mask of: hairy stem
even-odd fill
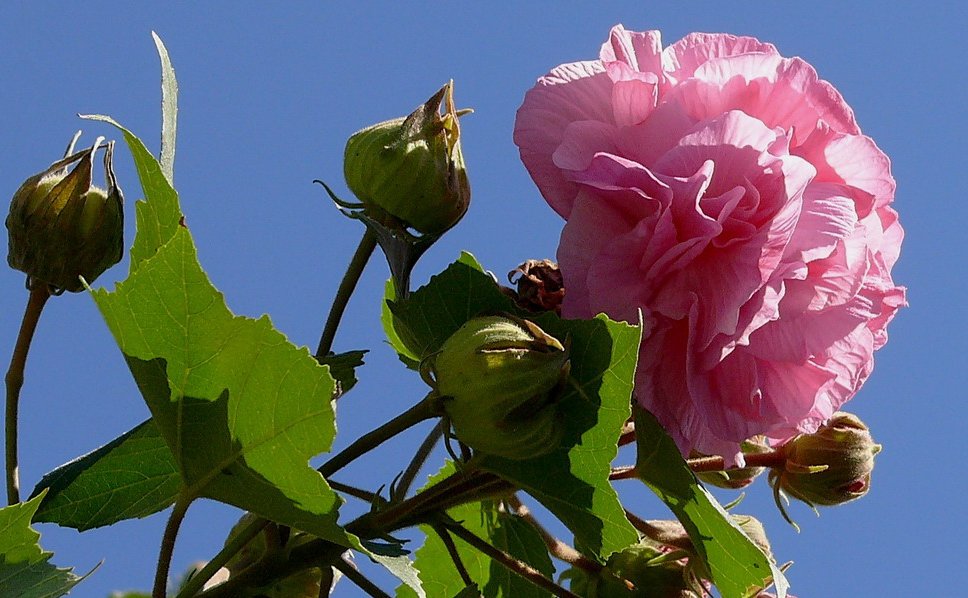
[[[380,500],[380,496],[376,493],[346,484],[344,484],[332,479],[326,480],[332,489],[343,493],[358,499],[371,503],[373,503]]]
[[[480,499],[486,495],[491,495],[495,489],[504,492],[514,488],[497,476],[474,468],[469,464],[464,469],[408,499],[382,510],[366,513],[345,526],[346,531],[363,539],[379,537],[403,528],[430,521],[432,514],[453,506]],[[288,559],[284,561],[267,562],[249,568],[226,582],[198,594],[198,598],[233,598],[239,596],[245,588],[261,587],[275,580],[284,578],[298,571],[311,567],[329,567],[349,548],[321,539],[317,539],[291,548]]]
[[[196,595],[212,577],[266,527],[271,522],[262,518],[257,518],[233,536],[229,538],[223,548],[199,571],[188,580],[178,594],[176,598],[189,598]]]
[[[744,456],[746,464],[745,467],[781,467],[785,462],[786,458],[782,450],[775,450],[765,453],[745,453]],[[724,457],[716,456],[710,456],[686,460],[693,472],[727,471],[732,468],[726,467]]]
[[[444,545],[455,567],[465,586],[472,586],[474,582],[466,568],[460,556],[456,546],[448,530],[441,523],[434,523],[432,526]]]
[[[351,296],[355,289],[364,269],[376,246],[376,236],[367,229],[360,242],[340,283],[325,324],[316,353],[316,358],[321,358],[327,355],[331,350],[338,326]]]
[[[361,437],[323,464],[318,470],[324,477],[328,477],[352,461],[389,439],[422,421],[435,417],[439,414],[438,402],[428,394],[428,396],[401,414]]]
[[[20,502],[19,485],[18,429],[20,392],[24,382],[24,370],[31,342],[44,306],[51,295],[46,284],[38,284],[35,288],[31,289],[22,322],[6,377],[5,444],[6,481],[8,504],[12,505]]]
[[[766,467],[773,468],[782,467],[787,459],[782,449],[764,453],[744,453],[745,467]],[[724,458],[720,456],[706,456],[686,460],[686,462],[694,473],[725,471],[736,468],[726,466]],[[639,475],[636,466],[627,465],[612,468],[609,476],[610,480],[636,479]]]
[[[459,524],[453,521],[444,523],[448,531],[518,575],[545,590],[560,598],[581,598],[577,595],[557,584],[539,571],[528,564],[497,548],[474,534]]]
[[[594,574],[600,573],[604,567],[599,563],[586,557],[569,545],[556,537],[540,524],[528,508],[515,494],[506,500],[514,509],[518,515],[522,517],[538,531],[552,556],[575,567]]]
[[[377,598],[392,598],[390,595],[384,592],[377,586],[363,575],[353,566],[344,559],[340,558],[332,565],[338,570],[347,578],[359,587],[370,596]]]
[[[442,421],[435,425],[418,448],[413,458],[408,466],[399,479],[394,489],[393,498],[405,498],[415,479],[421,468],[440,439],[443,435],[444,431],[445,423]]]
[[[168,577],[176,540],[178,532],[193,498],[183,493],[175,501],[172,512],[169,517],[162,539],[152,594],[152,598],[166,598]]]

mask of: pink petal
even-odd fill
[[[663,56],[667,75],[678,82],[692,76],[696,69],[709,60],[716,58],[752,53],[778,54],[776,48],[771,44],[761,42],[753,37],[742,37],[724,34],[692,33],[665,49]]]
[[[599,61],[562,65],[539,79],[535,87],[528,91],[516,117],[513,142],[519,147],[521,158],[545,199],[558,213],[567,218],[578,189],[568,181],[554,164],[552,156],[564,138],[565,132],[571,124],[577,121],[594,121],[612,124],[611,95],[612,84]]]
[[[626,31],[622,25],[616,25],[610,32],[609,39],[602,47],[600,53],[600,60],[605,64],[619,62],[627,65],[635,71],[643,73],[654,73],[658,75],[662,73],[662,51],[661,36],[659,31],[634,32]]]
[[[828,257],[836,247],[838,242],[852,234],[858,221],[854,203],[849,191],[841,185],[813,182],[807,186],[803,196],[803,204],[797,225],[786,251],[788,255],[795,255],[804,263]]]

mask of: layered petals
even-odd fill
[[[684,454],[694,449],[741,463],[740,442],[759,433],[780,441],[818,427],[857,392],[873,369],[873,353],[887,341],[887,325],[905,302],[905,292],[890,277],[904,234],[891,204],[895,188],[888,158],[862,133],[843,97],[803,59],[782,57],[772,45],[747,37],[696,33],[664,49],[658,32],[629,32],[620,25],[613,28],[597,60],[561,65],[538,80],[518,111],[514,136],[524,163],[545,199],[566,221],[557,255],[567,291],[561,311],[566,317],[585,318],[600,313],[645,326],[634,392],[638,401],[657,416]]]

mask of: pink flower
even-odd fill
[[[873,352],[887,341],[886,327],[906,297],[890,276],[904,234],[891,204],[895,188],[888,158],[862,133],[842,96],[801,58],[782,58],[773,46],[748,37],[694,33],[663,50],[659,32],[632,32],[614,27],[597,60],[561,65],[539,79],[518,111],[514,134],[522,159],[546,200],[566,221],[557,253],[566,289],[562,314],[580,319],[603,312],[616,319],[645,323],[634,392],[639,402],[656,415],[686,455],[692,449],[741,461],[739,442],[761,433],[781,442],[800,432],[812,432],[856,393],[871,372]]]

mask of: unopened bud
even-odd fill
[[[321,570],[317,568],[306,568],[284,578],[272,581],[258,588],[252,595],[267,598],[317,598],[320,592]],[[224,569],[228,573],[223,576],[223,581],[230,580],[265,557],[267,550],[265,533],[259,533],[228,561]],[[230,531],[226,544],[234,540],[238,534],[249,527],[259,517],[247,512]],[[286,544],[288,550],[312,540],[312,536],[296,531]]]
[[[344,173],[348,187],[365,206],[365,210],[370,217],[386,225],[387,215],[407,228],[426,234],[439,234],[453,226],[466,212],[470,199],[470,189],[461,149],[458,116],[463,113],[454,107],[452,83],[448,83],[424,104],[407,117],[391,120],[368,127],[352,135],[347,143],[344,156]],[[443,102],[444,114],[439,113]]]
[[[596,574],[582,571],[576,569],[569,572],[570,588],[573,592],[587,598],[611,598],[615,597],[644,598],[693,598],[697,595],[695,585],[689,578],[686,562],[672,558],[667,554],[646,543],[641,543],[626,548],[610,556],[604,569]]]
[[[874,442],[867,426],[855,415],[838,411],[816,433],[796,436],[781,448],[786,458],[785,466],[770,471],[770,481],[776,495],[781,491],[811,505],[832,506],[852,501],[868,493],[875,455],[883,448]]]
[[[532,322],[508,316],[487,316],[472,319],[445,341],[433,364],[436,391],[444,400],[443,405],[459,440],[476,450],[516,460],[532,458],[557,449],[564,429],[558,410],[558,404],[569,370],[569,352],[561,342],[547,334]]]
[[[123,197],[113,170],[113,141],[107,144],[104,159],[106,190],[92,185],[92,175],[94,156],[103,139],[99,137],[91,148],[72,154],[79,132],[68,148],[66,156],[38,174],[28,178],[14,194],[6,221],[9,237],[8,263],[13,268],[28,274],[28,284],[47,284],[55,290],[80,291],[84,288],[80,277],[89,283],[122,258],[123,244]]]

